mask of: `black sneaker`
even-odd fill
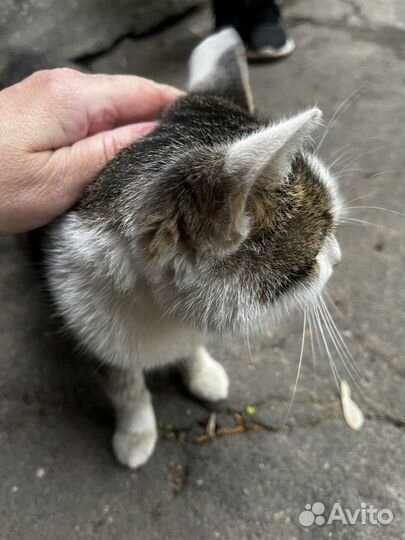
[[[216,24],[215,31],[219,31],[225,27],[232,26],[237,30],[245,44],[248,58],[254,60],[270,60],[280,58],[291,54],[295,47],[294,41],[288,37],[287,30],[279,7],[276,0],[212,0]]]
[[[287,29],[279,7],[274,0],[268,0],[262,3],[262,8],[250,14],[250,29],[245,34],[244,39],[247,50],[247,57],[252,60],[269,60],[281,58],[287,56],[292,53],[295,48],[295,44],[292,38],[288,36]]]

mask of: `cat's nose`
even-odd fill
[[[330,248],[328,255],[329,255],[329,260],[332,267],[335,267],[340,263],[342,255],[341,254],[341,250],[339,244],[336,239],[333,239]]]

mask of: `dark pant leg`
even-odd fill
[[[240,32],[242,29],[244,19],[249,1],[247,0],[212,0],[213,9],[215,17],[215,26],[216,30],[229,26],[236,28]]]

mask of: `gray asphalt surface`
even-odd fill
[[[0,239],[0,538],[6,540],[179,540],[250,539],[277,540],[310,539],[399,540],[405,537],[405,465],[404,442],[405,421],[404,296],[404,219],[394,213],[370,209],[352,209],[351,216],[374,224],[343,225],[338,234],[344,257],[327,288],[337,307],[330,310],[350,349],[358,373],[355,385],[335,350],[332,354],[341,377],[348,380],[354,398],[365,414],[364,428],[356,433],[345,424],[326,352],[315,347],[315,364],[308,335],[298,387],[289,419],[284,423],[295,380],[301,341],[302,319],[300,315],[247,346],[243,341],[213,339],[210,350],[226,367],[232,383],[229,400],[216,409],[218,428],[235,428],[242,414],[254,429],[204,442],[205,424],[214,409],[195,401],[181,386],[177,372],[157,373],[150,377],[161,435],[155,454],[145,467],[133,473],[116,464],[109,445],[113,422],[111,410],[93,380],[92,368],[55,329],[21,244],[12,238]],[[383,11],[379,0],[292,0],[286,3],[286,15],[298,48],[290,58],[273,64],[252,65],[250,71],[256,104],[263,114],[276,118],[318,103],[328,120],[347,97],[358,90],[347,112],[335,123],[325,140],[320,154],[329,162],[348,150],[333,170],[341,172],[341,189],[352,206],[373,206],[403,212],[405,198],[403,137],[405,96],[403,74],[405,9],[402,0],[386,0]],[[94,70],[114,73],[129,72],[184,86],[188,53],[211,28],[208,13],[203,9],[143,38],[124,37],[115,45],[100,43],[100,53],[86,59]],[[392,523],[344,525],[341,521],[306,527],[299,523],[300,513],[315,502],[323,502],[327,519],[335,502],[353,512],[364,504],[393,512]],[[253,418],[245,414],[249,405],[257,410]]]

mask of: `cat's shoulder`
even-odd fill
[[[77,275],[81,273],[91,274],[94,278],[98,277],[107,282],[112,282],[126,288],[133,283],[134,268],[131,251],[126,241],[120,232],[112,227],[105,221],[101,219],[95,220],[87,219],[76,210],[72,210],[61,217],[51,225],[46,233],[46,260],[49,270],[55,273]]]

